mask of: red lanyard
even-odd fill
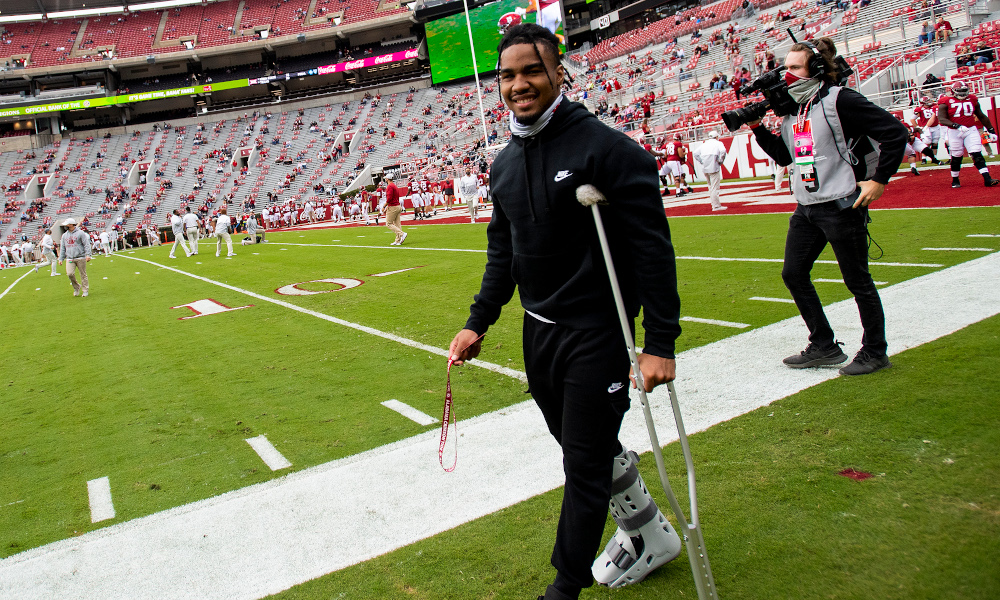
[[[441,432],[439,446],[439,462],[445,472],[453,472],[457,465],[457,437],[454,446],[455,450],[453,464],[449,467],[445,467],[443,463],[443,456],[448,434],[449,425],[452,421],[454,415],[453,406],[453,398],[450,380],[450,371],[454,361],[449,357],[447,368],[446,391],[443,411]],[[484,337],[485,332],[461,351],[463,352]],[[457,433],[457,420],[454,421],[456,435]]]

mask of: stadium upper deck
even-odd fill
[[[74,19],[60,19],[11,23],[0,26],[0,67],[30,69],[82,64],[198,50],[292,36],[315,31],[339,32],[364,23],[376,28],[389,21],[406,20],[410,11],[395,0],[290,0],[279,2],[272,0],[221,0],[216,2],[157,11],[148,11]]]

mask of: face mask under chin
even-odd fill
[[[789,84],[788,91],[789,95],[799,104],[803,104],[813,97],[822,85],[822,81],[814,78],[802,78],[796,77],[794,83]],[[786,82],[789,80],[786,73]]]

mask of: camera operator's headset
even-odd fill
[[[826,73],[826,62],[822,54],[814,44],[808,41],[801,41],[797,43],[805,46],[810,49],[812,53],[809,60],[808,65],[811,78],[812,77],[820,77]]]

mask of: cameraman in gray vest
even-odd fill
[[[901,163],[907,139],[907,128],[893,116],[853,90],[837,85],[836,47],[830,38],[820,38],[815,46],[809,43],[795,43],[786,55],[784,75],[789,94],[798,106],[798,113],[784,116],[779,137],[760,125],[759,121],[749,123],[759,145],[781,166],[792,165],[791,186],[798,205],[790,219],[786,242],[782,276],[809,330],[809,343],[804,351],[783,360],[788,367],[799,368],[839,364],[847,359],[828,321],[810,276],[813,264],[828,242],[832,246],[845,282],[857,302],[864,331],[861,348],[851,363],[839,370],[844,375],[864,375],[891,366],[887,354],[884,313],[880,298],[868,269],[868,206],[882,195],[886,185]]]

